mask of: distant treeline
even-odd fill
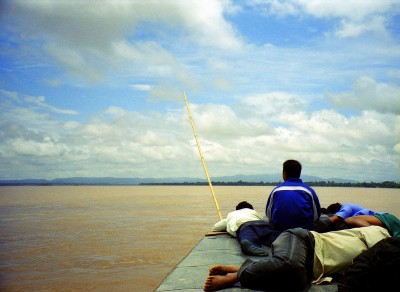
[[[400,188],[400,183],[392,181],[376,182],[345,182],[323,181],[318,181],[314,182],[304,182],[310,186],[331,187],[349,187],[372,188]],[[212,185],[217,186],[276,186],[282,182],[246,182],[241,180],[236,182],[212,182]],[[199,186],[208,185],[208,182],[185,182],[181,183],[142,183],[139,185],[157,185],[186,186]]]
[[[208,185],[208,182],[156,182],[137,183],[139,184],[131,183],[120,183],[84,182],[80,183],[74,182],[26,182],[24,181],[20,182],[0,181],[0,186],[132,186],[136,185],[159,186],[204,186]],[[372,188],[400,188],[400,183],[392,181],[376,182],[345,182],[323,181],[304,182],[310,186],[321,187],[349,187]],[[248,182],[240,180],[236,182],[223,182],[217,181],[211,183],[215,186],[276,186],[282,182]]]

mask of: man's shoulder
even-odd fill
[[[276,188],[288,186],[299,187],[304,187],[308,189],[313,189],[312,187],[305,183],[300,179],[296,180],[288,180],[278,185]]]

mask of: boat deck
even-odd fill
[[[231,236],[227,233],[210,233],[200,240],[199,242],[192,250],[165,279],[155,291],[161,292],[166,291],[203,291],[203,286],[211,266],[219,264],[226,265],[241,265],[248,257],[259,261],[260,257],[254,257],[243,254],[236,239]],[[311,285],[302,291],[317,292],[332,292],[337,291],[337,284]],[[224,289],[223,291],[255,291],[257,290],[243,289],[238,284],[231,288]]]

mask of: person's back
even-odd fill
[[[351,203],[347,203],[343,204],[338,212],[335,214],[343,219],[345,219],[352,216],[365,215],[374,215],[375,213],[374,211],[367,209],[359,205]]]
[[[319,200],[314,190],[310,187],[302,182],[300,178],[301,172],[301,164],[295,160],[286,160],[283,165],[283,173],[282,175],[284,182],[273,189],[268,199],[266,207],[266,216],[277,230],[285,230],[291,228],[301,227],[309,230],[313,228],[313,224],[318,221],[321,213]]]

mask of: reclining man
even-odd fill
[[[298,290],[304,289],[309,284],[322,282],[325,277],[344,271],[352,262],[354,258],[383,239],[390,237],[388,230],[379,226],[369,226],[322,233],[299,228],[290,229],[284,232],[273,242],[271,250],[272,256],[256,261],[248,259],[240,266],[223,266],[219,265],[211,267],[204,285],[204,291],[214,291],[230,287],[239,282],[243,288],[257,289]]]

